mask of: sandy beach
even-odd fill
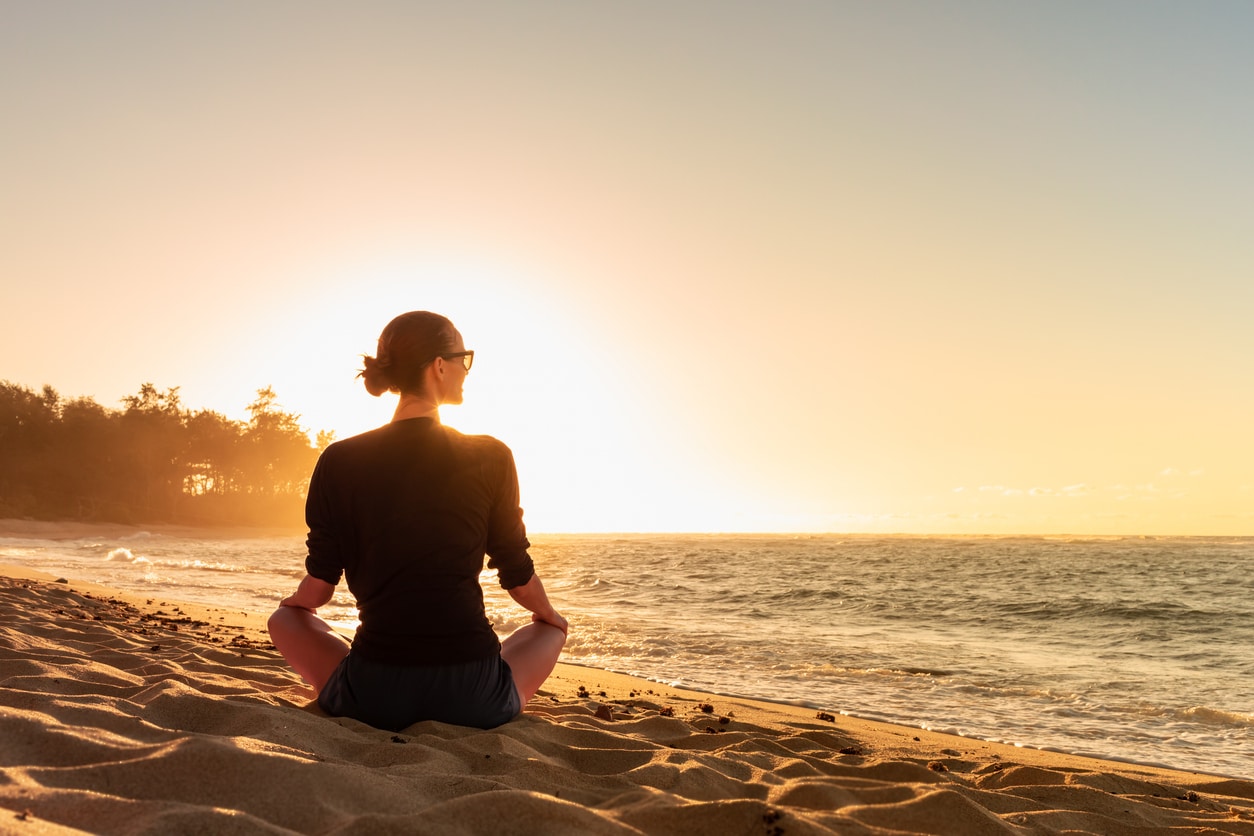
[[[269,646],[263,615],[150,599],[14,567],[0,567],[0,833],[129,833],[730,834],[909,833],[1254,833],[1254,782],[1022,749],[840,716],[837,705],[825,712],[698,693],[563,664],[519,719],[489,732],[424,722],[396,734],[325,716],[309,705],[313,695]]]

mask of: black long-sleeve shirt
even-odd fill
[[[305,511],[309,528],[307,573],[334,585],[344,576],[358,604],[361,622],[352,646],[355,653],[375,661],[406,665],[445,664],[482,659],[499,651],[499,642],[485,613],[479,578],[485,555],[506,590],[527,583],[534,572],[522,518],[515,465],[510,450],[494,437],[465,435],[428,418],[402,420],[328,446],[312,474]]]

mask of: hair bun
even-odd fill
[[[362,377],[366,389],[373,396],[380,396],[391,388],[391,383],[386,370],[387,364],[386,359],[382,362],[374,357],[363,356],[364,369],[358,375]]]

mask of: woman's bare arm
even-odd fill
[[[300,584],[296,593],[282,600],[280,606],[297,608],[315,612],[317,608],[324,605],[330,601],[334,593],[334,585],[310,575],[306,575]]]

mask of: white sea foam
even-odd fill
[[[129,548],[114,548],[107,553],[106,560],[111,561],[124,562],[134,564],[149,564],[152,562],[148,558],[141,556],[136,556]]]

